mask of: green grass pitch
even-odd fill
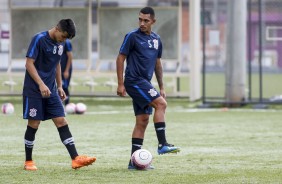
[[[13,115],[6,115],[0,114],[0,140],[1,144],[0,155],[0,183],[15,183],[42,184],[51,183],[82,184],[95,183],[99,184],[106,183],[118,184],[157,183],[193,183],[225,183],[282,183],[282,177],[282,112],[281,108],[264,110],[254,110],[246,108],[238,109],[195,109],[193,104],[189,103],[187,99],[168,99],[168,105],[166,117],[167,127],[167,138],[169,142],[181,147],[181,152],[177,154],[163,155],[156,155],[157,141],[152,122],[148,125],[143,148],[148,149],[153,155],[153,164],[156,169],[148,171],[128,171],[127,167],[131,146],[131,134],[135,119],[132,112],[131,102],[129,98],[73,98],[73,102],[83,102],[87,104],[88,108],[86,115],[67,115],[67,119],[76,143],[79,154],[85,154],[97,157],[97,161],[93,165],[77,170],[71,170],[71,161],[67,152],[59,137],[57,130],[51,121],[42,122],[39,130],[36,135],[33,157],[39,170],[31,173],[23,170],[24,157],[24,143],[23,139],[26,126],[26,121],[22,119],[22,109],[21,98],[16,97],[10,98],[1,96],[0,103],[12,101],[16,110]]]

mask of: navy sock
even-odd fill
[[[159,141],[159,146],[161,146],[167,143],[166,139],[165,130],[165,126],[166,128],[165,122],[157,122],[159,123],[154,123],[155,129],[157,135],[158,143]]]
[[[31,161],[32,159],[32,153],[33,147],[34,145],[35,135],[37,131],[37,129],[35,129],[29,126],[27,126],[27,127],[24,138],[25,146],[26,161]]]
[[[137,138],[132,138],[132,146],[131,155],[137,150],[141,149],[141,148],[143,144],[143,139]]]
[[[75,146],[74,139],[72,136],[70,131],[68,125],[64,125],[66,126],[59,127],[58,130],[62,143],[65,145],[69,153],[71,158],[74,159],[75,159],[76,156],[78,156],[78,154]]]
[[[141,149],[141,148],[143,144],[143,139],[137,138],[132,138],[132,146],[131,155],[137,150]],[[131,161],[128,163],[131,164]]]

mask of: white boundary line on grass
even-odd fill
[[[213,108],[211,109],[175,109],[167,110],[168,113],[188,113],[205,112],[242,112],[260,112],[258,113],[265,112],[282,112],[282,110],[270,109],[237,109],[219,108]],[[84,113],[88,115],[111,114],[120,114],[133,113],[133,110],[127,111],[129,110],[121,110],[119,111],[115,110],[113,111],[96,111],[86,112]]]
[[[98,114],[96,115],[103,114],[120,114],[129,113],[133,113],[133,111],[118,111],[114,110],[116,111],[96,111],[88,112],[90,111],[84,113],[88,115],[95,115]]]

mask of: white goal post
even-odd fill
[[[189,9],[190,15],[190,26],[189,24],[190,30],[189,36],[190,38],[190,49],[189,53],[190,57],[190,91],[189,89],[190,95],[190,101],[200,100],[201,96],[201,68],[202,64],[201,55],[201,48],[200,44],[201,42],[200,35],[201,31],[200,26],[200,10],[201,6],[200,5],[201,1],[197,0],[190,0],[190,5]]]

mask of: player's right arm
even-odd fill
[[[51,93],[49,89],[42,80],[39,75],[34,65],[35,60],[31,58],[28,58],[27,56],[26,60],[26,64],[25,66],[27,71],[34,81],[39,85],[39,89],[41,93],[42,96],[45,97],[49,97]]]
[[[116,62],[117,78],[118,80],[117,95],[121,96],[125,96],[126,95],[126,91],[124,85],[123,73],[124,69],[124,62],[126,58],[126,55],[120,54],[117,57]]]
[[[117,95],[121,96],[125,96],[126,95],[126,91],[124,85],[124,80],[123,76],[124,68],[124,60],[125,62],[127,55],[131,52],[129,51],[133,48],[135,40],[134,37],[135,37],[133,33],[135,32],[133,31],[127,34],[126,35],[120,49],[119,54],[117,57],[116,61],[116,65],[118,84],[117,91]]]

